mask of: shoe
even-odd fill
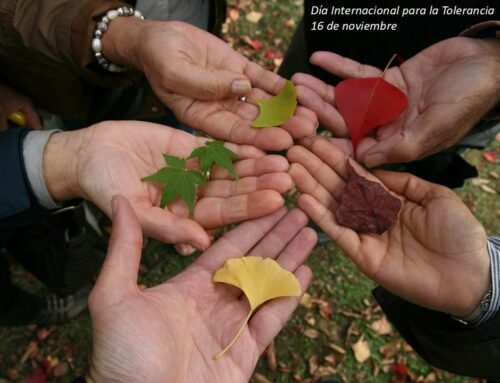
[[[88,221],[84,207],[80,205],[74,209],[57,215],[51,214],[42,221],[34,225],[20,229],[10,238],[6,248],[13,258],[34,275],[53,293],[59,296],[66,296],[74,293],[82,287],[92,282],[96,276],[105,257],[107,244],[104,240]]]
[[[40,310],[32,322],[32,324],[42,325],[53,324],[59,324],[67,322],[77,316],[87,308],[89,295],[91,290],[91,286],[84,286],[76,292],[65,297],[61,297],[54,294],[49,294],[43,297],[42,298],[44,303]]]

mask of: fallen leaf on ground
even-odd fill
[[[255,373],[253,376],[253,381],[254,379],[255,383],[272,383],[268,378],[263,375],[259,374],[260,373]]]
[[[287,81],[279,94],[269,99],[256,100],[260,110],[259,116],[251,124],[252,127],[257,128],[264,128],[278,126],[282,125],[284,123],[294,115],[297,105],[297,92],[295,86],[291,81]]]
[[[379,335],[387,335],[391,334],[392,330],[392,327],[390,323],[384,315],[382,318],[372,323],[371,327],[373,331]]]
[[[335,212],[335,215],[340,225],[350,228],[358,232],[368,232],[380,235],[390,228],[397,220],[402,203],[399,199],[395,197],[378,182],[371,181],[359,175],[349,162],[348,164],[349,180],[340,196],[339,205]]]
[[[487,151],[483,153],[483,156],[488,162],[493,163],[497,163],[497,158],[496,154],[492,151]]]
[[[496,190],[487,185],[481,185],[480,188],[485,192],[489,194],[497,194]]]
[[[485,185],[490,183],[490,180],[482,178],[475,178],[471,180],[472,185],[477,186]]]
[[[262,304],[270,300],[281,297],[296,296],[301,296],[301,291],[299,281],[292,273],[284,269],[273,259],[253,256],[229,259],[215,274],[213,278],[214,282],[220,282],[229,284],[240,288],[246,296],[250,304],[250,311],[236,335],[226,348],[213,358],[217,360],[227,351],[231,348],[243,331],[248,321],[256,309]]]
[[[308,338],[310,339],[314,339],[318,337],[319,335],[318,331],[314,329],[308,329],[304,331],[304,335]]]
[[[300,302],[301,303],[299,304],[308,309],[311,309],[313,306],[312,302],[312,298],[311,298],[310,294],[306,293],[305,292]]]
[[[333,343],[330,343],[329,345],[331,349],[335,351],[340,354],[344,355],[346,354],[346,350],[342,347]]]
[[[275,345],[275,341],[273,340],[267,349],[267,364],[268,368],[271,372],[275,372],[277,368],[277,363]]]
[[[260,21],[263,16],[263,14],[259,12],[253,11],[251,12],[249,12],[246,16],[246,20],[254,24],[256,24]]]
[[[355,343],[351,346],[354,353],[355,358],[359,363],[363,363],[370,358],[371,354],[370,347],[368,343],[364,340],[364,336],[362,335],[356,343]]]

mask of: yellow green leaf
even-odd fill
[[[256,100],[260,110],[259,116],[251,124],[252,127],[257,128],[262,128],[278,126],[282,125],[284,123],[294,115],[297,105],[297,91],[292,81],[287,81],[285,85],[278,95],[266,100]]]
[[[250,312],[234,338],[225,349],[213,359],[219,359],[235,342],[241,334],[254,311],[262,304],[272,299],[290,296],[301,296],[301,291],[299,281],[292,273],[282,268],[277,262],[270,258],[266,258],[251,256],[246,257],[229,259],[222,268],[217,271],[212,279],[216,282],[228,283],[241,289],[249,300],[250,306]]]

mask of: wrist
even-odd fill
[[[485,300],[491,292],[492,282],[491,267],[491,263],[487,244],[481,251],[477,263],[481,268],[473,273],[476,277],[476,283],[468,284],[467,288],[471,293],[468,300],[464,305],[462,310],[454,314],[458,318],[462,319],[469,322],[474,320],[478,313],[481,314]]]
[[[118,17],[110,23],[107,31],[102,38],[103,54],[107,59],[114,63],[135,68],[142,71],[142,67],[137,53],[137,49],[140,39],[139,37],[143,28],[146,26],[147,22],[135,17]]]
[[[43,155],[43,175],[47,189],[51,197],[57,202],[61,202],[81,197],[81,193],[78,191],[77,170],[78,156],[83,143],[83,134],[79,131],[73,132],[63,132],[52,134],[45,147]]]

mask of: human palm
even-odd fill
[[[291,147],[294,138],[301,138],[314,135],[317,123],[317,119],[314,113],[303,107],[298,107],[295,115],[280,128],[253,129],[250,124],[258,115],[258,107],[252,104],[239,101],[237,96],[244,95],[251,99],[267,98],[278,93],[285,84],[285,79],[251,62],[235,51],[225,42],[206,32],[190,25],[178,22],[160,23],[153,22],[150,27],[145,28],[141,35],[140,55],[141,63],[137,64],[144,72],[155,93],[175,114],[178,119],[191,127],[204,131],[212,137],[240,144],[251,144],[266,150],[282,150]],[[232,83],[239,80],[247,83],[248,87],[240,95],[232,89]]]
[[[282,266],[295,274],[304,293],[311,276],[309,268],[302,265],[315,243],[316,237],[312,229],[305,228],[307,217],[298,210],[287,213],[284,208],[266,217],[244,223],[223,237],[189,267],[175,277],[158,286],[140,292],[136,283],[142,239],[137,221],[126,200],[119,196],[118,208],[114,208],[114,224],[110,250],[89,302],[93,331],[93,349],[91,370],[88,375],[90,382],[228,382],[235,383],[248,381],[260,355],[282,327],[299,302],[299,298],[282,298],[268,303],[257,312],[250,321],[248,327],[227,354],[217,361],[212,360],[234,335],[249,312],[249,304],[237,288],[213,283],[213,274],[227,259],[248,254],[275,258]]]
[[[199,194],[191,218],[186,205],[178,201],[173,202],[164,209],[160,208],[161,189],[159,185],[141,181],[142,178],[153,173],[165,165],[162,153],[185,158],[189,156],[193,149],[202,145],[207,140],[170,128],[154,124],[137,122],[110,122],[97,125],[72,134],[78,134],[81,139],[77,155],[71,154],[76,160],[75,170],[77,189],[76,195],[92,201],[110,216],[111,210],[110,202],[113,196],[119,194],[128,197],[138,217],[145,234],[170,243],[188,243],[199,249],[206,249],[211,243],[205,229],[211,229],[269,214],[283,205],[283,199],[280,194],[292,187],[292,179],[285,173],[288,167],[286,159],[275,156],[264,156],[263,152],[253,147],[227,144],[241,158],[249,158],[235,163],[235,169],[241,178],[237,181],[231,179],[228,173],[215,168],[212,172],[211,181],[199,190]],[[61,133],[54,136],[56,138],[67,133]]]
[[[404,91],[408,96],[409,104],[406,112],[395,121],[379,128],[375,137],[366,137],[360,143],[357,150],[357,158],[370,167],[390,162],[406,162],[420,159],[445,149],[458,142],[499,100],[498,61],[496,57],[500,48],[500,44],[493,40],[480,40],[461,37],[456,37],[434,44],[406,61],[401,66],[388,69],[384,75],[384,79]],[[335,88],[307,75],[299,74],[294,77],[294,81],[299,85],[299,100],[316,112],[322,123],[336,135],[342,137],[348,135],[345,123],[335,108]],[[311,62],[341,77],[379,77],[384,74],[380,69],[359,63],[332,53],[318,52],[311,57]],[[344,148],[353,148],[344,140],[336,140],[336,144]]]
[[[470,314],[484,295],[489,285],[489,261],[485,231],[458,197],[449,189],[426,182],[408,174],[380,171],[370,174],[353,162],[360,174],[381,183],[404,202],[396,223],[382,235],[359,233],[338,224],[334,214],[341,193],[347,180],[347,156],[324,138],[314,142],[309,150],[302,147],[294,147],[287,153],[292,166],[290,172],[300,191],[304,193],[299,200],[299,205],[346,253],[366,275],[394,293],[412,302],[429,308],[462,316]]]

